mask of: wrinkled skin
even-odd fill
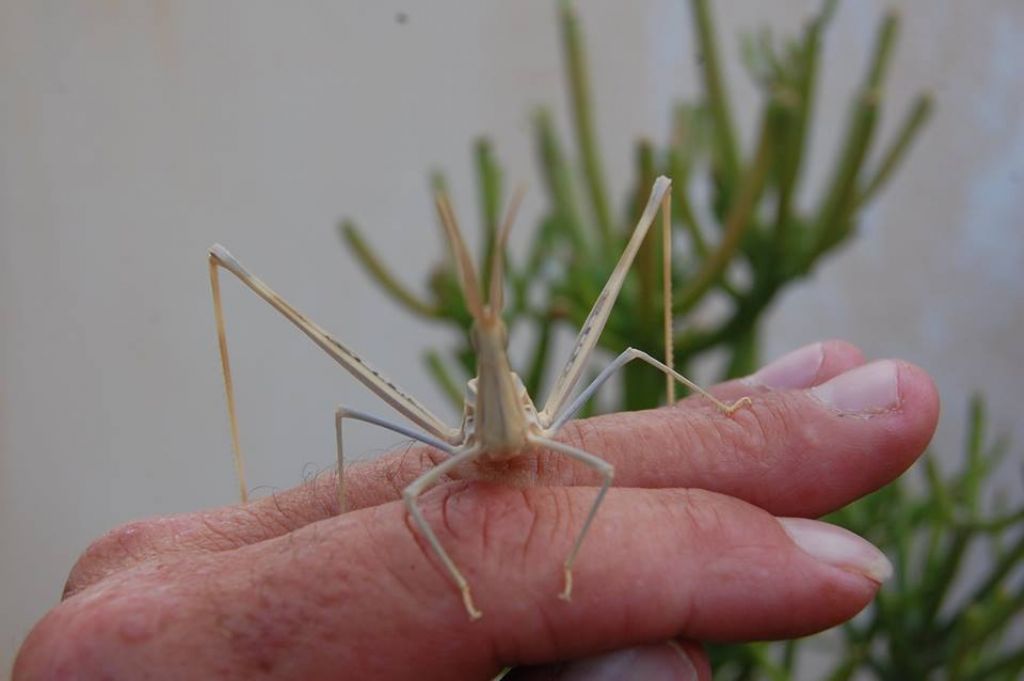
[[[86,679],[489,679],[505,665],[517,665],[517,679],[596,678],[608,659],[632,669],[671,669],[663,678],[710,679],[710,667],[698,642],[778,638],[809,634],[845,621],[869,604],[884,577],[869,545],[846,541],[847,554],[837,555],[793,534],[822,524],[779,517],[815,518],[873,491],[901,474],[923,452],[935,429],[939,397],[925,372],[902,361],[866,364],[856,347],[830,340],[746,379],[718,386],[712,391],[723,400],[750,395],[753,405],[727,417],[701,398],[689,398],[670,408],[600,417],[568,424],[559,437],[614,464],[617,477],[578,558],[572,603],[559,600],[561,564],[596,493],[594,473],[552,453],[540,452],[524,461],[538,484],[522,488],[466,480],[446,480],[421,497],[425,515],[470,581],[484,618],[471,623],[441,565],[408,521],[400,499],[401,489],[440,457],[422,446],[353,467],[348,475],[351,510],[336,516],[333,475],[249,504],[130,523],[96,540],[73,567],[61,602],[31,631],[16,660],[13,680]],[[892,395],[878,378],[887,371],[893,376]]]

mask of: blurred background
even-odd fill
[[[486,134],[503,161],[506,180],[531,183],[511,250],[520,253],[543,208],[531,121],[538,106],[551,107],[555,127],[572,140],[555,3],[420,3],[40,2],[0,1],[0,548],[0,667],[6,667],[33,623],[58,600],[68,569],[91,539],[127,520],[233,503],[236,496],[206,266],[206,248],[219,241],[289,300],[442,415],[457,418],[421,361],[426,347],[452,345],[453,333],[408,316],[371,282],[338,237],[337,223],[351,217],[409,288],[421,291],[442,248],[434,218],[428,173],[443,170],[465,226],[476,225],[473,141]],[[885,140],[919,91],[931,91],[935,113],[892,180],[864,215],[856,238],[776,300],[763,325],[765,359],[811,341],[839,336],[858,344],[870,357],[901,356],[930,370],[943,394],[943,418],[934,446],[940,456],[959,459],[970,392],[986,395],[992,429],[1024,444],[1019,402],[1024,352],[1024,222],[1024,5],[1015,0],[884,2],[841,2],[822,46],[818,105],[804,177],[811,193],[828,180],[852,93],[861,80],[879,18],[892,5],[903,15],[878,132]],[[255,296],[224,277],[226,315],[251,487],[257,496],[293,485],[334,462],[333,410],[339,402],[382,414],[384,407]],[[626,211],[637,138],[667,139],[673,101],[699,92],[698,59],[688,7],[680,0],[581,3],[578,13],[588,48],[596,129],[616,215]],[[752,148],[761,98],[739,61],[740,34],[765,27],[796,36],[820,2],[714,2],[722,57],[743,150]],[[400,442],[387,434],[353,427],[351,449],[372,457]],[[1003,486],[1013,500],[1021,497],[1019,444],[1004,464]]]

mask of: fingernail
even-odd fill
[[[893,568],[886,556],[876,547],[856,534],[837,526],[818,521],[800,518],[778,518],[779,522],[790,537],[801,549],[815,558],[827,564],[862,575],[878,583],[882,583],[892,576]]]
[[[669,643],[634,647],[572,662],[563,668],[559,677],[562,681],[620,681],[624,679],[641,679],[653,681],[698,681],[697,669],[682,647]]]
[[[858,414],[887,411],[896,408],[899,403],[898,365],[890,360],[882,360],[855,368],[811,389],[811,393],[829,408],[845,413]]]
[[[823,343],[818,342],[800,348],[788,353],[768,364],[746,379],[746,383],[762,386],[773,389],[788,389],[805,388],[811,386],[824,360]]]

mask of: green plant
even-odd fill
[[[636,143],[636,176],[622,206],[614,207],[605,180],[591,104],[590,81],[580,28],[570,5],[563,1],[559,13],[577,159],[572,161],[548,111],[540,110],[533,123],[546,209],[522,259],[507,265],[510,292],[506,320],[516,337],[531,336],[534,342],[522,377],[531,395],[543,396],[553,335],[563,328],[576,332],[611,269],[656,175],[673,177],[674,230],[684,238],[673,264],[673,316],[679,329],[673,352],[682,369],[709,352],[725,351],[727,377],[748,373],[759,365],[760,320],[781,290],[801,278],[854,234],[862,212],[891,178],[931,113],[931,97],[919,94],[885,148],[872,155],[885,82],[900,25],[892,12],[880,21],[865,74],[853,94],[846,126],[827,184],[813,201],[801,201],[823,38],[837,2],[828,0],[796,39],[777,42],[765,31],[744,41],[744,62],[763,96],[755,144],[746,154],[740,149],[707,0],[690,0],[703,90],[698,100],[676,105],[669,139],[659,144],[645,139]],[[947,679],[1015,679],[1024,664],[1024,651],[1005,642],[1006,629],[1020,617],[1022,596],[1008,588],[1021,562],[1024,523],[1024,509],[993,517],[982,513],[981,490],[1002,446],[984,446],[982,407],[977,401],[971,412],[971,436],[964,471],[944,479],[929,456],[924,461],[926,492],[914,494],[907,482],[896,483],[838,513],[833,520],[875,541],[895,559],[898,578],[884,590],[870,613],[845,628],[832,679],[844,679],[863,669],[882,679],[918,679],[942,669]],[[352,222],[340,226],[345,243],[374,280],[411,314],[458,330],[457,343],[447,356],[434,349],[425,354],[426,367],[455,405],[461,405],[464,381],[474,374],[474,357],[466,335],[470,320],[459,291],[453,262],[447,258],[433,268],[426,297],[413,292],[393,275]],[[662,357],[659,242],[647,239],[600,341],[603,348],[614,354],[631,345]],[[719,676],[729,679],[788,679],[794,673],[802,643],[721,646],[714,651]],[[480,139],[474,148],[482,233],[479,256],[485,282],[505,191],[501,167],[488,140]],[[990,572],[967,600],[950,598],[965,550],[986,538],[997,553]],[[641,365],[628,365],[616,410],[654,407],[663,393],[661,375]],[[714,299],[726,301],[708,322],[705,308]],[[444,177],[434,174],[433,187],[444,187]]]
[[[987,429],[984,403],[977,396],[971,402],[962,466],[954,474],[942,474],[933,455],[927,453],[911,474],[826,518],[870,539],[894,561],[895,578],[881,590],[874,604],[854,621],[840,628],[838,642],[824,641],[822,636],[784,643],[723,646],[712,650],[717,678],[738,681],[742,679],[781,680],[795,678],[801,649],[819,647],[829,652],[831,669],[821,678],[836,681],[851,679],[860,671],[881,680],[942,679],[961,681],[1016,681],[1024,672],[1024,647],[1018,635],[1024,616],[1024,505],[1006,511],[1004,503],[986,503],[985,491],[993,488],[991,477],[1008,452],[1008,440],[992,438]],[[965,566],[973,550],[987,558],[972,578],[966,575]]]
[[[680,329],[674,353],[682,368],[710,351],[728,352],[727,375],[741,375],[758,366],[759,320],[783,287],[809,273],[824,255],[837,248],[855,232],[860,213],[892,175],[930,114],[931,99],[919,95],[893,140],[874,163],[867,163],[899,21],[894,13],[881,20],[867,74],[855,92],[843,141],[828,183],[821,195],[804,208],[798,200],[813,114],[823,34],[836,4],[830,0],[796,39],[776,45],[766,32],[747,42],[745,61],[764,95],[756,144],[749,154],[740,152],[707,1],[691,0],[704,93],[697,101],[681,103],[675,108],[670,139],[661,145],[643,139],[636,144],[636,177],[622,210],[612,209],[595,131],[586,61],[578,22],[568,2],[561,5],[560,18],[578,164],[571,162],[547,110],[537,112],[534,129],[541,176],[548,207],[522,261],[507,266],[512,293],[507,317],[510,328],[529,326],[535,343],[523,379],[532,395],[542,395],[552,334],[560,327],[575,329],[581,324],[616,259],[654,177],[662,173],[674,179],[675,230],[685,236],[685,251],[675,256],[673,314]],[[450,360],[434,350],[427,355],[427,367],[456,405],[461,403],[462,385],[474,372],[473,356],[465,333],[469,323],[450,258],[435,266],[426,298],[412,292],[393,275],[352,222],[344,222],[341,230],[347,245],[377,283],[412,314],[459,329],[461,339]],[[646,242],[600,344],[614,354],[629,344],[663,357],[657,239]],[[486,271],[503,199],[502,171],[488,140],[481,139],[475,150],[481,226],[480,262]],[[623,410],[656,406],[661,378],[641,366],[629,366],[624,373]],[[724,296],[729,310],[710,323],[698,323],[694,314],[706,300]],[[694,202],[701,189],[709,189],[707,206]],[[444,186],[444,179],[435,174],[434,184]]]

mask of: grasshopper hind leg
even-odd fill
[[[614,474],[613,466],[599,457],[588,452],[557,441],[546,438],[537,438],[532,441],[537,445],[558,452],[578,461],[598,471],[603,476],[603,481],[596,498],[585,519],[582,527],[563,565],[563,589],[559,596],[562,600],[570,601],[573,588],[573,567],[582,543],[590,528],[598,510],[613,480]]]
[[[445,474],[480,455],[482,451],[480,447],[474,446],[469,449],[456,454],[449,459],[427,471],[405,488],[403,497],[406,507],[418,529],[442,563],[449,575],[460,591],[464,606],[471,620],[479,619],[483,614],[475,605],[468,582],[449,555],[424,517],[417,501],[420,494]]]

